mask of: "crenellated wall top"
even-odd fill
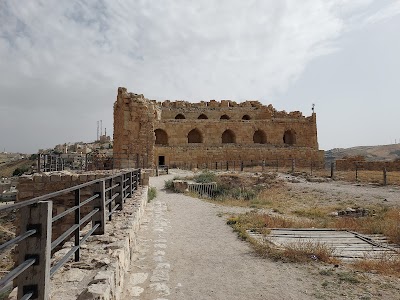
[[[249,111],[257,111],[262,112],[272,118],[295,119],[315,119],[315,113],[308,117],[303,116],[302,112],[296,111],[289,112],[276,110],[271,104],[267,105],[263,105],[259,100],[249,100],[242,102],[238,102],[231,100],[224,100],[218,101],[216,100],[202,101],[194,103],[182,100],[167,100],[161,101],[146,99],[143,94],[139,94],[128,92],[126,88],[122,87],[118,87],[118,99],[123,99],[125,103],[133,102],[153,104],[156,109],[165,112],[174,112],[179,113],[200,111],[198,112],[231,110],[233,111],[237,110],[242,112]]]

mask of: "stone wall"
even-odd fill
[[[297,111],[292,112],[278,111],[270,105],[266,106],[257,101],[247,101],[239,103],[229,100],[223,100],[219,102],[214,100],[192,103],[185,101],[169,101],[159,102],[147,99],[142,95],[127,92],[126,88],[119,88],[117,98],[114,107],[114,156],[117,167],[126,167],[127,162],[134,161],[137,166],[152,167],[161,164],[172,164],[178,161],[185,161],[192,164],[225,160],[256,160],[281,158],[286,159],[294,158],[299,159],[318,160],[321,166],[324,159],[322,154],[318,149],[316,117],[315,113],[308,117]]]
[[[189,165],[191,162],[193,166],[204,164],[211,165],[227,161],[232,162],[238,167],[242,161],[248,165],[251,161],[260,163],[264,159],[267,165],[279,160],[279,166],[291,166],[293,158],[296,160],[296,166],[300,167],[304,166],[309,167],[311,161],[315,162],[314,166],[318,166],[323,167],[324,151],[316,151],[305,148],[294,149],[289,147],[277,149],[272,147],[268,148],[251,147],[230,145],[223,147],[208,147],[200,145],[188,147],[174,147],[170,146],[160,147],[155,147],[155,156],[165,156],[166,160],[165,163],[172,167],[176,166]]]

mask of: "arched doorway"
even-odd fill
[[[199,115],[198,119],[208,119],[207,115],[203,114]]]
[[[289,145],[294,145],[296,142],[296,135],[294,131],[292,130],[287,130],[284,132],[283,139],[284,144]]]
[[[229,129],[228,129],[224,131],[222,135],[222,142],[223,144],[228,143],[236,143],[236,139],[235,135],[233,131]]]
[[[166,132],[164,130],[160,129],[156,129],[154,132],[156,137],[155,144],[162,145],[168,145],[168,136]]]
[[[266,144],[267,142],[267,138],[265,132],[261,130],[258,130],[254,132],[253,137],[253,142],[257,144]]]
[[[175,119],[185,119],[185,116],[182,114],[177,114],[175,117]]]
[[[196,128],[189,132],[187,138],[188,136],[188,143],[201,143],[203,142],[203,138],[201,132]]]

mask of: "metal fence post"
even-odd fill
[[[130,198],[133,198],[133,172],[131,171],[127,174],[129,174],[129,178],[128,182],[129,186],[128,192],[129,191]]]
[[[115,183],[119,184],[117,188],[116,186],[116,193],[120,194],[115,198],[115,201],[116,205],[119,204],[118,210],[122,210],[123,208],[123,202],[124,194],[123,187],[124,189],[123,182],[123,175],[121,175],[115,178]]]
[[[105,190],[105,180],[101,180],[95,185],[95,189],[94,194],[98,194],[99,196],[94,201],[94,208],[98,208],[100,210],[93,216],[92,221],[92,226],[96,226],[94,225],[99,224],[101,225],[95,230],[93,234],[96,235],[101,235],[105,233],[106,212],[105,203],[106,199]]]
[[[79,224],[80,222],[80,200],[81,194],[80,189],[76,189],[78,190],[75,190],[75,206],[78,206],[74,213],[75,215],[75,224]],[[75,246],[80,246],[80,234],[79,236],[80,231],[80,227],[78,226],[79,227],[75,230],[74,237]],[[80,257],[80,249],[79,247],[75,253],[75,262],[78,262]]]
[[[359,165],[355,164],[355,180],[358,181],[358,166]]]
[[[385,166],[383,169],[383,185],[385,185],[386,187],[387,183],[387,170]]]
[[[20,226],[21,233],[25,232],[32,229],[36,229],[37,233],[22,241],[18,246],[18,264],[22,264],[25,260],[34,258],[36,262],[24,272],[22,276],[17,277],[16,282],[18,289],[18,299],[21,299],[25,294],[32,293],[32,299],[47,300],[50,287],[50,267],[52,224],[52,201],[42,201],[32,205],[21,208],[20,212],[22,216]]]

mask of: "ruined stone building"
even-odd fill
[[[182,101],[168,101],[158,102],[154,100],[148,100],[142,95],[127,92],[126,88],[120,87],[114,107],[114,155],[116,167],[130,167],[135,166],[153,167],[157,165],[179,166],[185,164],[189,164],[193,166],[229,161],[241,162],[279,160],[283,162],[293,158],[297,160],[295,165],[308,164],[312,160],[317,164],[323,162],[323,151],[318,150],[316,116],[314,112],[307,118],[297,111],[288,113],[274,109],[271,105],[266,106],[257,101],[247,101],[240,103],[228,100],[193,103]]]

